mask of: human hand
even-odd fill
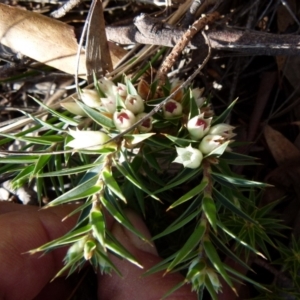
[[[0,246],[0,299],[11,300],[28,300],[33,299],[54,300],[67,299],[71,293],[73,287],[69,286],[64,278],[59,278],[49,284],[49,282],[61,268],[66,249],[58,249],[43,256],[39,254],[31,255],[24,253],[63,235],[69,231],[75,224],[77,218],[73,217],[61,223],[61,219],[74,209],[73,205],[60,206],[39,211],[36,207],[0,202],[0,235],[1,239]],[[105,300],[133,300],[137,299],[150,300],[160,299],[168,290],[184,279],[180,274],[176,273],[168,275],[162,278],[162,272],[145,277],[141,277],[144,271],[161,261],[157,254],[156,249],[143,242],[133,234],[116,222],[109,222],[110,230],[114,235],[136,258],[144,266],[144,270],[138,268],[125,260],[121,260],[114,256],[110,258],[124,276],[120,278],[117,274],[98,276],[98,299]],[[150,235],[143,221],[135,213],[128,211],[128,217],[132,223],[146,238],[150,239]],[[167,299],[180,299],[191,300],[197,298],[195,293],[191,293],[191,286],[185,285]]]

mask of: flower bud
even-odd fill
[[[218,135],[207,135],[202,139],[201,143],[200,141],[199,149],[204,155],[208,154],[217,148],[224,143],[225,139],[222,136]]]
[[[84,255],[84,257],[86,260],[90,260],[92,258],[97,246],[95,241],[91,239],[90,239],[86,241],[84,245],[83,251]]]
[[[98,83],[100,88],[102,92],[104,92],[106,94],[112,95],[113,91],[113,88],[115,85],[113,82],[105,77],[104,77],[102,78],[98,81]]]
[[[63,102],[65,103],[61,103],[60,105],[73,114],[79,116],[77,115],[86,117],[87,115],[76,102]]]
[[[101,102],[100,98],[98,94],[95,90],[83,89],[81,95],[80,95],[83,102],[88,106],[92,108],[95,108],[101,106]]]
[[[126,108],[132,112],[132,113],[136,114],[140,113],[144,111],[144,102],[142,98],[138,95],[127,95],[127,96],[125,100],[125,104]]]
[[[220,124],[215,125],[211,127],[208,133],[209,134],[216,135],[220,135],[226,139],[230,139],[236,135],[233,131],[235,127],[224,123],[220,123]]]
[[[123,109],[119,112],[116,111],[113,116],[113,120],[116,127],[120,132],[122,132],[126,130],[132,126],[135,123],[136,119],[133,113],[129,110],[127,110]]]
[[[147,133],[151,131],[152,129],[152,124],[153,118],[151,117],[149,118],[147,118],[147,119],[137,126],[138,130],[142,133]],[[145,117],[146,115],[146,113],[141,113],[136,116],[136,121],[138,121]]]
[[[207,134],[210,128],[210,125],[212,118],[204,119],[204,113],[203,113],[198,116],[196,116],[189,120],[187,124],[187,128],[192,138],[198,140],[202,138],[205,134]]]
[[[195,100],[198,107],[201,108],[203,105],[207,100],[207,98],[205,97],[201,97],[199,98],[198,98]]]
[[[192,261],[189,267],[189,269],[186,278],[190,279],[189,280],[192,284],[192,290],[194,290],[196,291],[204,284],[206,275],[206,266],[205,262],[197,257],[197,258]]]
[[[184,148],[176,147],[176,150],[178,155],[174,161],[172,162],[175,162],[183,164],[184,166],[185,167],[194,169],[199,167],[201,164],[203,157],[202,153],[197,149],[193,148],[190,144],[188,147]]]
[[[83,257],[83,252],[84,246],[86,239],[86,237],[84,237],[78,240],[70,247],[69,248],[67,252],[66,257],[68,261],[71,261],[79,255],[82,254]]]
[[[164,117],[168,118],[177,117],[175,116],[180,116],[182,113],[182,105],[178,102],[172,99],[170,99],[163,107]]]
[[[76,149],[96,150],[99,150],[105,148],[116,148],[116,143],[114,142],[109,143],[105,145],[101,145],[103,144],[110,140],[110,137],[106,134],[102,132],[98,131],[78,131],[80,130],[75,131],[70,129],[69,133],[73,138],[74,136],[74,140],[70,141],[66,146]]]
[[[112,114],[116,111],[116,101],[114,97],[109,95],[107,98],[101,98],[101,101],[102,105],[106,110],[108,112]]]
[[[209,267],[206,271],[207,274],[215,290],[218,291],[221,289],[222,285],[219,280],[218,276],[214,270],[210,268]]]
[[[118,83],[116,87],[113,88],[113,90],[123,98],[126,98],[127,96],[127,89],[126,85],[119,83]]]
[[[205,88],[194,88],[193,90],[192,88],[192,93],[193,97],[195,100],[199,98],[203,95],[204,89]]]

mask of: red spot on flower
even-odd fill
[[[150,128],[151,124],[150,122],[150,118],[149,118],[145,120],[142,124],[143,127]]]
[[[165,110],[171,113],[173,113],[173,111],[177,108],[177,104],[176,103],[172,101],[173,102],[169,101],[171,102],[167,102],[165,106]]]
[[[123,112],[118,115],[118,119],[123,123],[123,119],[129,119],[129,116],[124,112]]]
[[[196,123],[196,126],[200,126],[198,127],[203,126],[203,130],[204,129],[207,127],[207,123],[202,119],[198,119]]]

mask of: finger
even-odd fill
[[[163,277],[163,271],[146,277],[141,277],[145,271],[161,261],[157,254],[156,249],[148,244],[142,241],[118,223],[113,223],[112,232],[117,239],[128,249],[144,267],[144,269],[140,269],[125,260],[121,260],[114,256],[110,256],[112,261],[121,272],[124,278],[120,278],[116,273],[111,276],[104,275],[104,276],[99,275],[99,280],[98,299],[105,300],[129,300],[133,299],[154,300],[161,299],[164,294],[173,287],[185,279],[178,273],[170,274]],[[143,221],[137,215],[132,212],[128,212],[128,217],[136,229],[138,229],[146,238],[150,239],[150,235]],[[183,299],[188,300],[197,299],[196,294],[191,293],[191,286],[185,285],[174,293],[169,299]]]
[[[6,205],[1,204],[0,209],[0,234],[1,238],[0,249],[0,299],[14,300],[15,299],[33,299],[39,292],[53,277],[62,266],[62,260],[66,250],[59,249],[45,255],[37,254],[31,255],[24,253],[63,235],[71,229],[75,224],[76,218],[67,219],[65,222],[61,222],[62,218],[74,209],[73,205],[62,206],[39,211],[36,207],[23,206],[15,204],[6,203]]]

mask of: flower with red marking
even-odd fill
[[[177,117],[175,116],[180,116],[182,113],[182,105],[178,102],[172,99],[170,99],[163,107],[163,109],[164,117],[168,118]]]
[[[235,127],[224,123],[220,123],[220,124],[215,125],[211,127],[208,133],[209,134],[216,135],[220,135],[225,138],[228,139],[230,139],[236,135],[233,131]]]
[[[115,97],[114,97],[110,95],[108,95],[107,98],[101,98],[101,102],[103,107],[104,107],[106,111],[112,114],[116,111],[116,102]]]
[[[126,109],[123,109],[119,112],[116,111],[113,116],[113,120],[116,127],[120,132],[122,132],[126,130],[132,126],[136,121],[136,119],[134,115],[131,111]]]
[[[137,114],[142,113],[144,110],[144,100],[138,95],[127,95],[127,96],[124,103],[125,103],[126,108],[132,112],[132,113]]]
[[[226,140],[225,138],[220,135],[206,135],[202,140],[200,143],[199,148],[200,151],[205,155],[210,153],[217,148],[223,144]]]
[[[137,126],[138,130],[142,133],[147,133],[151,131],[152,129],[152,124],[153,118],[151,117],[149,117],[140,124]],[[136,121],[138,121],[145,117],[148,114],[144,113],[141,113],[136,116]]]
[[[209,118],[205,119],[204,117],[204,113],[194,117],[188,121],[187,126],[187,128],[192,138],[196,140],[200,140],[203,136],[209,132],[210,126],[212,119],[213,118]]]

